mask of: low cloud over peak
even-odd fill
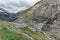
[[[8,10],[10,12],[14,12],[15,13],[19,11],[19,10],[23,10],[30,7],[36,3],[37,2],[41,0],[0,0],[0,7],[6,9],[4,10]]]

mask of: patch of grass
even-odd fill
[[[0,40],[27,40],[29,39],[25,38],[21,35],[19,35],[14,32],[13,33],[14,28],[17,30],[15,27],[15,25],[7,23],[8,22],[4,22],[0,21]],[[10,30],[9,28],[10,26]]]

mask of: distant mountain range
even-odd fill
[[[16,17],[16,13],[10,13],[4,9],[2,8],[0,8],[0,20],[5,21],[10,21],[8,22],[14,21],[12,20]]]

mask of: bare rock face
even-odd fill
[[[37,32],[38,31],[41,30],[49,34],[50,35],[52,35],[55,39],[56,40],[60,40],[60,31],[59,33],[60,29],[60,0],[43,0],[37,3],[32,7],[28,9],[17,13],[17,15],[18,19],[14,22],[20,22],[21,24],[21,22],[25,23],[29,25],[29,27],[35,28]],[[57,35],[56,36],[56,34],[57,34]]]

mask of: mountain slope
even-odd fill
[[[24,10],[20,12],[17,13],[17,20],[16,18],[15,22],[20,23],[24,23],[28,24],[28,28],[32,27],[33,29],[37,29],[34,31],[43,31],[47,33],[48,35],[53,36],[54,39],[55,37],[55,40],[60,40],[60,31],[59,33],[60,27],[60,1],[58,0],[43,0],[37,3],[33,6],[30,8],[26,10]]]
[[[36,33],[37,32],[32,32],[31,30],[27,28],[25,29],[26,28],[21,29],[17,29],[17,28],[12,22],[11,24],[7,22],[1,21],[0,22],[0,40],[41,40],[39,39],[44,40],[42,39],[47,40],[49,40],[49,38],[45,36],[42,32]],[[38,37],[38,38],[37,39],[37,37]]]
[[[39,32],[31,31],[31,29],[27,28],[22,28],[21,30],[25,33],[32,37],[34,40],[51,40],[53,38],[51,38],[42,32],[41,31]]]
[[[15,26],[16,25],[10,24],[7,22],[0,21],[0,40],[28,40],[28,38],[20,33],[22,33],[21,31],[19,34],[17,30]]]
[[[60,12],[59,9],[59,5],[58,7],[59,3],[59,0],[55,1],[57,0],[43,0],[37,3],[32,7],[26,10],[24,10],[20,12],[17,13],[17,19],[14,21],[20,23],[25,23],[29,25],[30,26],[35,26],[33,25],[43,23],[47,24],[45,23],[52,24],[56,19],[57,21],[57,16],[58,16]],[[50,22],[52,23],[49,23]]]

